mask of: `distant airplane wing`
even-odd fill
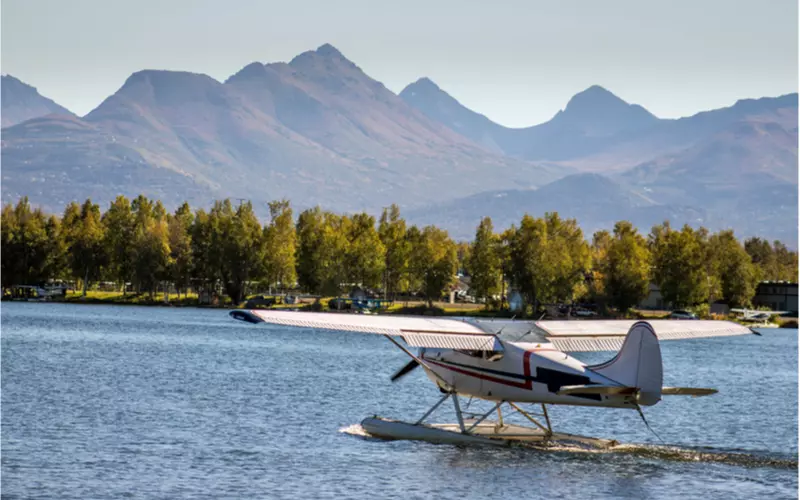
[[[495,335],[488,333],[474,325],[465,321],[449,319],[383,315],[368,315],[268,310],[235,310],[229,314],[235,319],[255,323],[261,322],[298,327],[347,331],[394,336],[400,336],[411,347],[441,348],[452,349],[494,351],[503,351],[502,344]]]
[[[629,329],[638,320],[575,320],[571,321],[535,321],[536,327],[543,331],[547,340],[560,350],[566,352],[595,351],[617,351],[621,348]],[[659,340],[670,340],[741,335],[757,333],[747,327],[730,321],[692,320],[651,320],[647,321],[653,328]]]
[[[789,313],[786,311],[759,310],[734,308],[729,310],[731,312],[741,314],[746,318],[753,317],[767,317],[774,315],[781,315]]]

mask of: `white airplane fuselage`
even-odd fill
[[[617,386],[621,384],[589,369],[583,362],[553,348],[552,344],[538,344],[505,342],[503,353],[432,348],[422,349],[419,356],[424,361],[426,374],[432,381],[441,387],[440,377],[460,395],[495,401],[503,401],[622,408],[636,408],[635,400],[629,395],[614,395],[584,394],[562,395],[556,394],[561,387],[586,385]]]

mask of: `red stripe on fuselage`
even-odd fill
[[[454,367],[438,362],[432,360],[428,358],[423,358],[425,361],[458,373],[489,381],[522,389],[531,390],[532,388],[532,380],[530,380],[530,365],[529,360],[533,351],[525,351],[523,358],[523,372],[526,379],[524,382],[517,382],[506,380],[491,376],[466,370],[461,368]]]

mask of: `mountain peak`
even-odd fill
[[[551,122],[572,128],[582,129],[590,135],[610,135],[625,129],[634,129],[649,126],[659,119],[639,105],[630,104],[603,87],[598,85],[593,85],[572,97],[563,111],[559,112]]]
[[[143,92],[146,94],[152,91],[156,92],[159,98],[168,94],[181,100],[190,94],[218,86],[220,82],[205,74],[182,71],[146,69],[135,72],[130,75],[116,94],[139,95]]]
[[[427,77],[422,77],[417,80],[413,85],[424,87],[429,87],[437,90],[441,90],[439,86],[434,82]]]
[[[309,64],[313,64],[317,61],[340,61],[354,65],[351,61],[344,56],[338,49],[329,43],[325,43],[316,48],[318,50],[308,50],[294,57],[289,63],[289,65],[295,67]]]
[[[327,42],[316,49],[315,53],[321,56],[324,57],[338,58],[345,59],[342,53],[332,45]]]
[[[426,95],[439,94],[450,95],[445,92],[435,83],[427,77],[422,77],[405,87],[399,94],[402,97],[412,97],[418,94]]]
[[[598,85],[593,85],[588,88],[578,93],[571,98],[567,104],[564,112],[568,112],[577,108],[588,107],[596,108],[597,107],[617,107],[628,106],[630,105],[618,97],[614,94],[603,87]]]
[[[17,78],[9,74],[4,74],[6,75],[2,75],[2,83],[3,85],[10,84],[22,85],[23,86],[32,88],[34,88],[27,84],[26,84]]]

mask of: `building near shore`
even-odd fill
[[[759,307],[767,307],[772,310],[781,311],[787,311],[797,313],[798,309],[798,283],[794,283],[782,281],[765,281],[760,283],[757,288],[756,293],[752,301],[754,306]]]
[[[667,303],[664,299],[657,284],[651,282],[649,285],[648,294],[639,304],[637,307],[640,309],[649,310],[667,310],[671,309],[671,304]]]

